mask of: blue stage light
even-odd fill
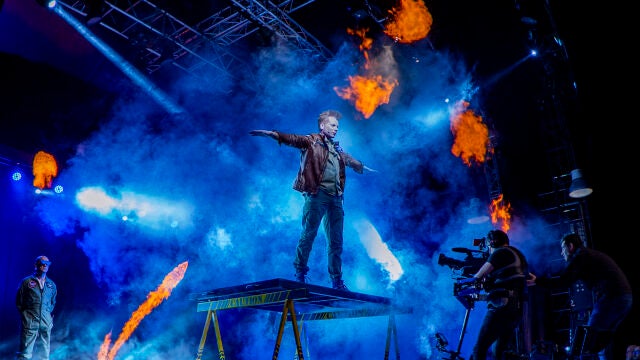
[[[36,0],[37,3],[42,6],[46,6],[48,8],[54,8],[56,5],[56,0]]]

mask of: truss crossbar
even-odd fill
[[[267,0],[262,2],[257,0],[231,0],[235,6],[236,6],[253,19],[276,34],[284,40],[294,43],[299,49],[312,55],[316,55],[322,62],[326,62],[333,56],[329,50],[318,40],[309,33],[296,22],[284,11],[279,7]]]
[[[238,12],[238,9],[228,6],[197,24],[197,28],[220,44],[226,45],[230,45],[242,39],[258,30],[258,26],[249,19]],[[316,0],[308,0],[300,1],[286,0],[277,5],[283,12],[289,14],[315,1]]]
[[[151,74],[170,64],[192,75],[205,78],[212,81],[216,78],[232,76],[240,65],[247,65],[247,62],[237,56],[228,49],[231,45],[255,32],[262,26],[268,28],[280,37],[292,43],[303,51],[314,55],[322,61],[326,61],[333,56],[328,49],[319,41],[289,17],[289,14],[315,1],[316,0],[287,0],[276,3],[263,0],[232,0],[234,6],[228,6],[203,20],[192,26],[174,16],[149,0],[111,0],[104,2],[105,7],[100,15],[100,26],[108,30],[127,42],[135,52],[133,63]],[[89,12],[85,0],[58,0],[60,4],[85,19]]]

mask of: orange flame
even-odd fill
[[[34,187],[36,187],[42,190],[44,188],[51,188],[52,184],[53,178],[57,176],[58,172],[58,167],[54,156],[43,151],[38,151],[34,157],[33,164],[33,172],[34,178],[33,183]]]
[[[106,336],[98,356],[98,360],[105,360],[103,359],[113,360],[115,356],[124,343],[138,326],[144,317],[145,317],[163,301],[170,296],[171,292],[183,278],[188,266],[188,260],[179,265],[166,275],[160,286],[154,291],[150,292],[147,296],[147,300],[140,305],[137,310],[133,312],[131,317],[125,324],[118,338],[106,356],[104,354],[109,345],[111,338],[110,333]]]
[[[391,37],[396,41],[402,43],[411,43],[425,38],[430,31],[433,20],[431,15],[422,0],[400,0],[400,6],[389,11],[391,13],[393,21],[386,25],[384,31],[387,35]]]
[[[109,332],[105,337],[104,341],[100,347],[99,352],[97,357],[99,360],[104,359],[106,359],[108,354],[108,350],[111,342],[111,332]]]
[[[349,76],[350,87],[341,89],[333,88],[339,96],[352,102],[355,106],[364,116],[367,120],[373,114],[379,105],[388,103],[392,92],[398,81],[384,80],[380,74],[369,78],[359,75],[354,76]]]
[[[354,35],[359,36],[362,40],[361,44],[359,46],[360,51],[364,53],[366,58],[368,58],[367,50],[371,49],[373,43],[373,39],[366,37],[366,34],[369,29],[365,28],[361,29],[353,29],[347,28],[347,33],[350,35]]]
[[[468,110],[469,103],[465,101],[459,101],[456,105],[454,110],[450,118],[451,124],[451,129],[454,136],[454,142],[451,149],[452,154],[461,158],[466,165],[470,166],[472,161],[480,163],[485,161],[487,152],[492,152],[493,148],[489,147],[489,133],[488,128],[482,121],[482,117],[475,114],[472,110]]]
[[[494,225],[499,223],[501,223],[500,227],[505,233],[510,229],[511,215],[511,204],[503,202],[503,194],[500,194],[499,196],[491,201],[490,208],[491,220]]]
[[[365,71],[364,75],[348,76],[350,86],[342,88],[334,87],[336,94],[342,98],[350,101],[363,116],[367,119],[371,116],[380,105],[389,103],[390,97],[394,89],[398,84],[396,72],[396,65],[389,47],[385,48],[376,59],[371,60],[368,50],[370,50],[373,43],[372,39],[366,37],[367,28],[358,30],[347,29],[348,34],[359,36],[362,40],[359,48],[365,58],[365,63],[363,67]]]

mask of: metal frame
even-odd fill
[[[213,319],[217,343],[219,360],[225,359],[224,350],[217,315],[219,311],[227,309],[244,308],[277,312],[281,313],[281,320],[272,358],[274,360],[278,358],[283,333],[287,321],[291,322],[296,343],[297,359],[303,360],[304,356],[300,336],[300,322],[307,320],[328,320],[389,315],[384,359],[388,360],[393,337],[397,360],[399,353],[395,320],[395,315],[412,313],[412,308],[393,304],[390,298],[340,290],[283,279],[274,279],[264,281],[217,289],[207,292],[193,295],[197,303],[196,310],[200,312],[208,312],[198,351],[196,360],[200,360],[204,351],[207,335]]]
[[[267,28],[279,36],[322,62],[328,61],[333,55],[323,44],[293,20],[289,14],[315,1],[316,0],[287,0],[276,3],[266,0],[232,0],[233,6],[228,6],[195,24],[190,24],[178,18],[149,0],[104,0],[104,9],[100,16],[99,26],[117,35],[117,39],[122,39],[130,48],[126,52],[136,55],[126,57],[149,74],[156,72],[170,64],[194,76],[211,78],[213,73],[221,77],[233,77],[237,71],[248,71],[248,62],[234,54],[231,45],[255,32],[261,27]],[[58,0],[59,4],[72,11],[80,18],[86,18],[89,10],[84,0]]]

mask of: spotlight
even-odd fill
[[[538,54],[537,50],[533,49],[530,50],[530,55],[533,57],[537,56]]]
[[[56,6],[56,0],[36,0],[37,3],[41,6],[42,6],[46,7],[50,9]]]
[[[469,205],[466,209],[467,223],[475,225],[485,223],[491,219],[488,215],[488,207],[483,205],[480,199],[476,198],[472,198]]]
[[[357,11],[352,12],[352,16],[357,20],[359,21],[364,19],[368,17],[369,15],[366,11],[362,9],[355,10]]]
[[[22,174],[20,171],[14,171],[12,174],[12,180],[16,181],[20,181],[21,180],[23,175]]]
[[[590,195],[594,190],[590,187],[589,187],[586,181],[582,175],[581,169],[575,169],[571,171],[571,184],[569,188],[569,196],[572,198],[583,198]]]

